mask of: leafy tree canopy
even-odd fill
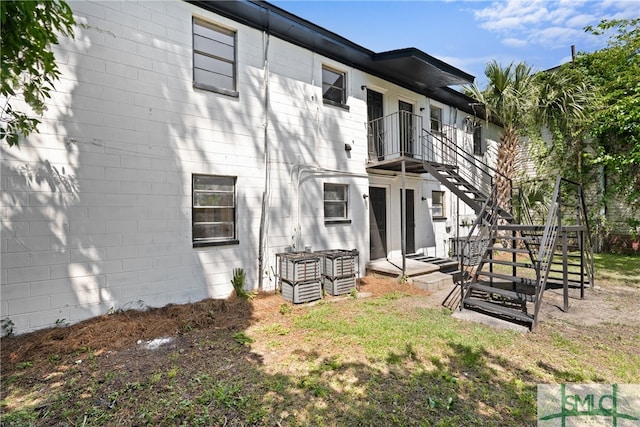
[[[593,112],[591,127],[591,132],[598,144],[598,150],[592,159],[593,163],[604,165],[607,171],[612,173],[615,192],[625,195],[630,203],[640,205],[640,18],[631,20],[603,20],[597,27],[587,27],[586,31],[596,35],[610,36],[607,47],[593,53],[579,55],[576,62],[577,67],[598,90],[602,99],[602,106]]]
[[[58,43],[58,36],[73,36],[73,27],[75,23],[71,8],[62,0],[39,1],[3,0],[0,3],[0,24],[1,38],[0,43],[1,63],[0,94],[2,101],[0,113],[0,138],[5,139],[10,146],[18,144],[20,135],[27,135],[36,130],[40,120],[30,116],[29,112],[15,110],[12,106],[12,101],[17,97],[22,98],[35,114],[41,115],[46,108],[45,102],[49,98],[54,82],[60,74],[51,46]]]

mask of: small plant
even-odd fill
[[[289,314],[293,311],[292,310],[291,306],[285,303],[283,303],[282,305],[281,303],[279,310],[280,314],[285,315]]]
[[[65,327],[69,325],[70,324],[64,321],[67,319],[63,318],[61,319],[56,319],[55,324],[56,327]]]
[[[16,368],[20,370],[21,370],[33,367],[33,363],[30,361],[24,361],[26,362],[21,362],[16,365]]]
[[[0,320],[0,324],[3,334],[10,337],[14,335],[14,327],[15,325],[13,321],[8,317],[7,317],[1,321]]]
[[[233,333],[232,337],[238,344],[243,345],[249,344],[254,342],[254,340],[243,331],[239,331],[241,332]]]
[[[233,285],[235,292],[237,296],[243,299],[248,299],[249,295],[244,288],[244,284],[246,276],[244,269],[240,268],[235,268],[233,271],[233,277],[230,283]]]
[[[358,295],[358,290],[356,288],[352,288],[349,294],[352,298],[357,299]]]

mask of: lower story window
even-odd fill
[[[194,246],[200,246],[222,244],[237,243],[236,236],[236,202],[235,191],[236,177],[205,175],[199,175],[193,174],[192,179],[193,198],[192,205],[192,233]]]
[[[349,186],[344,184],[336,184],[324,183],[324,212],[325,222],[335,221],[340,222],[348,221],[348,193]]]
[[[441,219],[445,217],[445,196],[443,191],[432,191],[432,219]]]

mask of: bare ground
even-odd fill
[[[47,413],[46,396],[9,396],[7,391],[10,381],[18,381],[27,388],[40,384],[44,393],[63,386],[58,378],[73,371],[74,377],[109,385],[102,394],[109,396],[108,390],[123,390],[125,378],[128,384],[139,384],[154,376],[154,372],[170,372],[178,357],[180,366],[188,366],[192,372],[215,361],[215,371],[222,375],[237,375],[244,365],[237,358],[252,359],[275,377],[288,374],[285,354],[300,355],[321,359],[345,350],[332,348],[335,344],[327,343],[327,348],[317,348],[306,337],[303,331],[290,332],[286,338],[287,348],[274,351],[266,343],[256,344],[251,352],[240,351],[230,337],[237,332],[278,325],[284,329],[291,325],[291,317],[282,315],[283,310],[301,311],[306,305],[291,305],[276,294],[260,294],[249,302],[232,296],[226,300],[207,300],[192,304],[174,305],[143,311],[131,310],[102,316],[69,326],[49,329],[14,337],[3,337],[1,341],[2,413],[7,414],[26,404],[43,406],[38,410]],[[597,326],[589,333],[610,334],[615,324],[634,325],[640,324],[640,311],[637,307],[640,287],[608,285],[587,290],[586,299],[580,299],[578,290],[571,290],[570,311],[562,311],[562,290],[551,290],[545,293],[540,326],[531,336],[531,340],[546,340],[549,331],[560,328],[569,336],[582,334],[583,326]],[[384,277],[368,276],[360,280],[359,291],[373,299],[393,293],[415,296],[404,301],[407,311],[417,307],[430,308],[440,307],[450,289],[433,292],[424,291],[408,283],[401,284]],[[119,403],[119,416],[123,421],[132,419],[136,402]],[[633,329],[625,328],[627,336],[620,345],[620,350],[628,352],[638,334],[631,336]],[[122,379],[100,379],[97,372],[123,372]],[[148,346],[160,338],[171,338],[170,342],[151,351]],[[351,297],[327,297],[328,302],[344,303]],[[49,420],[63,425],[71,424],[58,417]],[[355,353],[347,356],[354,360],[364,356]],[[108,406],[116,402],[101,401],[95,404]],[[233,419],[231,412],[220,423]],[[282,413],[280,419],[292,415]],[[147,419],[145,423],[154,423],[154,419]],[[235,423],[243,424],[238,416]]]

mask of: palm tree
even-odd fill
[[[503,130],[499,141],[496,167],[498,172],[496,180],[498,203],[503,209],[510,210],[512,182],[515,177],[515,167],[517,150],[520,144],[520,139],[529,128],[537,103],[537,92],[536,87],[533,83],[533,74],[530,66],[523,62],[509,65],[504,68],[494,60],[486,65],[485,72],[488,82],[486,89],[482,90],[475,83],[471,86],[464,88],[466,93],[484,104],[486,113],[485,120],[492,120],[500,124]]]
[[[588,169],[583,162],[585,152],[588,148],[585,143],[589,122],[585,119],[588,112],[598,108],[598,97],[592,88],[585,80],[573,67],[566,65],[555,70],[537,74],[535,80],[538,92],[538,108],[534,115],[536,128],[546,128],[553,137],[553,147],[551,151],[552,156],[547,157],[553,169],[560,172],[566,177],[582,184],[594,177],[587,177]]]

